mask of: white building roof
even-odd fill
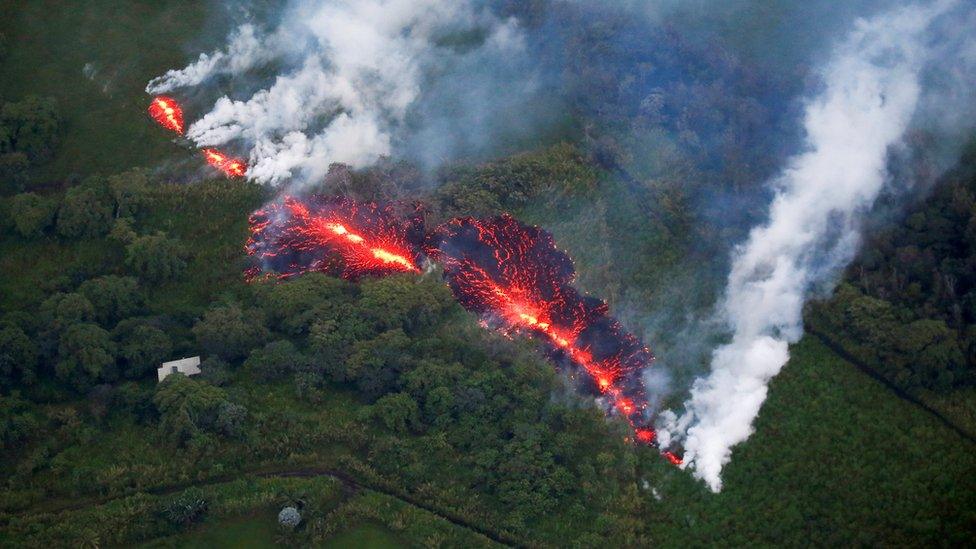
[[[198,355],[193,357],[185,358],[178,360],[162,363],[161,367],[157,369],[158,377],[158,381],[161,382],[168,376],[175,373],[180,373],[187,376],[197,375],[201,373],[199,366],[201,361]]]

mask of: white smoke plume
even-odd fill
[[[187,136],[199,146],[219,146],[232,142],[249,150],[248,178],[265,183],[277,184],[287,180],[304,181],[320,179],[335,161],[362,168],[391,153],[409,124],[409,113],[433,78],[451,78],[450,68],[476,56],[511,61],[525,49],[515,20],[499,20],[470,0],[309,0],[291,2],[275,31],[263,35],[247,24],[233,33],[225,50],[201,55],[195,63],[152,80],[147,87],[149,93],[170,92],[186,86],[196,86],[219,74],[247,78],[247,73],[272,63],[278,76],[271,83],[247,98],[221,97],[211,111],[188,127]]]
[[[211,54],[201,53],[197,61],[180,70],[170,70],[162,76],[152,79],[146,87],[147,93],[154,94],[166,93],[182,87],[196,86],[213,76],[219,74],[236,74],[250,69],[256,65],[270,61],[274,45],[259,40],[253,25],[243,24],[231,35],[226,51],[219,51]]]
[[[731,330],[731,341],[713,350],[710,375],[694,382],[684,415],[664,414],[662,443],[667,444],[671,438],[684,438],[685,464],[715,492],[722,488],[721,472],[734,446],[746,440],[753,432],[752,424],[766,398],[769,381],[778,374],[789,358],[788,346],[802,337],[802,305],[813,289],[827,282],[852,259],[860,240],[859,221],[878,196],[887,180],[886,163],[888,150],[899,143],[920,103],[921,75],[931,53],[932,22],[958,4],[950,1],[904,7],[858,22],[849,36],[836,48],[823,70],[824,89],[806,105],[804,119],[806,138],[805,151],[792,158],[781,175],[772,182],[775,193],[767,221],[752,230],[746,242],[735,250],[723,300],[719,303],[718,316]]]

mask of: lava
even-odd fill
[[[170,97],[160,96],[153,99],[148,109],[149,115],[160,125],[178,134],[183,134],[184,122],[182,109],[178,103]]]
[[[391,207],[339,198],[286,196],[253,213],[249,220],[251,234],[245,249],[259,265],[246,271],[250,280],[263,270],[282,280],[307,272],[322,271],[349,279],[419,271],[423,253],[444,265],[444,278],[461,306],[482,316],[482,324],[508,332],[526,332],[545,342],[556,365],[569,365],[573,373],[583,371],[583,385],[607,401],[613,411],[625,417],[634,430],[634,441],[648,445],[656,443],[656,432],[650,427],[642,373],[654,359],[648,348],[609,314],[607,303],[581,294],[572,286],[576,271],[568,255],[557,249],[550,234],[537,227],[525,226],[507,214],[487,219],[455,218],[426,236],[419,215],[404,223]],[[182,135],[183,119],[181,107],[169,97],[155,97],[148,112],[161,125]],[[202,150],[207,162],[230,177],[245,177],[247,164],[208,147]],[[670,451],[661,451],[665,458],[677,466],[682,459]]]
[[[660,453],[673,465],[678,466],[682,465],[683,459],[673,452],[668,450],[665,450]]]
[[[149,115],[161,126],[182,135],[184,130],[184,122],[182,108],[174,99],[164,96],[158,96],[153,99],[148,109]],[[245,177],[247,170],[247,164],[242,160],[230,157],[212,148],[202,149],[202,151],[207,163],[223,172],[226,176],[234,178]]]
[[[647,347],[610,315],[606,302],[580,294],[572,285],[576,271],[570,258],[556,247],[551,235],[538,227],[525,226],[507,214],[487,219],[455,218],[426,235],[419,214],[405,220],[389,206],[357,202],[346,198],[298,197],[287,196],[255,212],[250,219],[251,235],[245,249],[260,265],[247,274],[252,279],[263,270],[273,278],[286,279],[311,271],[322,271],[349,279],[419,271],[423,255],[443,264],[443,277],[461,306],[481,316],[481,325],[509,334],[524,333],[542,341],[556,366],[566,369],[586,390],[604,400],[611,412],[625,417],[634,431],[633,442],[655,446],[657,438],[647,405],[642,375],[655,359]],[[673,464],[681,464],[681,457],[662,449],[662,455]]]
[[[214,149],[210,148],[202,150],[208,164],[218,169],[229,177],[236,178],[245,176],[247,169],[247,164],[243,161],[239,159],[229,157]]]
[[[329,199],[314,197],[301,199],[288,196],[257,211],[250,218],[251,235],[246,246],[247,253],[263,264],[265,270],[273,272],[279,278],[289,278],[309,271],[322,271],[349,279],[356,279],[366,275],[378,276],[402,272],[419,272],[422,234],[417,236],[414,224],[402,223],[391,207],[368,203],[359,203],[344,198]]]
[[[641,373],[653,360],[653,356],[637,337],[625,331],[618,321],[609,316],[607,303],[580,294],[571,284],[576,274],[569,256],[557,249],[550,234],[538,228],[523,225],[507,214],[489,219],[457,218],[439,227],[428,243],[427,252],[435,260],[443,263],[445,279],[460,304],[467,309],[481,315],[487,325],[506,331],[527,332],[546,342],[557,364],[566,362],[585,373],[584,382],[593,392],[606,398],[614,410],[629,421],[639,441],[650,444],[655,438],[653,429],[649,428]]]

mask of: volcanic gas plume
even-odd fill
[[[253,214],[250,219],[251,236],[246,246],[247,253],[260,262],[264,270],[272,272],[277,278],[288,278],[312,271],[322,271],[349,279],[356,279],[367,275],[378,276],[404,272],[419,272],[422,232],[412,230],[411,225],[401,222],[391,207],[368,203],[360,203],[344,198],[313,197],[304,199],[286,197],[280,201],[271,203]]]

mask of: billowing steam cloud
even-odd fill
[[[457,66],[467,67],[481,59],[504,59],[507,66],[512,66],[525,47],[514,19],[500,20],[470,1],[428,0],[292,1],[276,30],[262,35],[251,25],[240,26],[232,35],[225,50],[201,55],[198,60],[182,70],[173,70],[151,81],[146,90],[151,93],[170,92],[182,87],[197,86],[218,75],[249,78],[262,67],[272,64],[278,76],[268,85],[247,98],[220,97],[210,112],[189,127],[186,135],[199,146],[219,146],[231,143],[249,149],[249,179],[275,184],[288,179],[315,180],[323,176],[334,161],[361,168],[392,152],[408,132],[420,133],[427,129],[411,127],[410,113],[423,93],[448,85]],[[494,86],[510,99],[533,85],[505,85],[501,80]],[[467,131],[480,132],[484,124],[470,123]],[[492,88],[481,83],[481,91]]]
[[[729,461],[732,447],[751,436],[753,422],[767,394],[767,385],[789,359],[788,345],[802,336],[802,308],[807,295],[832,277],[852,259],[859,241],[859,221],[881,192],[887,179],[886,164],[888,150],[899,143],[920,103],[923,70],[932,57],[933,22],[958,4],[945,0],[934,4],[905,7],[857,23],[855,29],[837,49],[823,71],[824,89],[805,106],[806,151],[792,158],[773,184],[775,194],[766,223],[753,229],[745,243],[736,249],[724,296],[717,311],[732,333],[731,341],[713,350],[710,375],[695,382],[683,416],[666,415],[666,430],[684,439],[685,463],[716,492],[722,488],[721,469]]]

